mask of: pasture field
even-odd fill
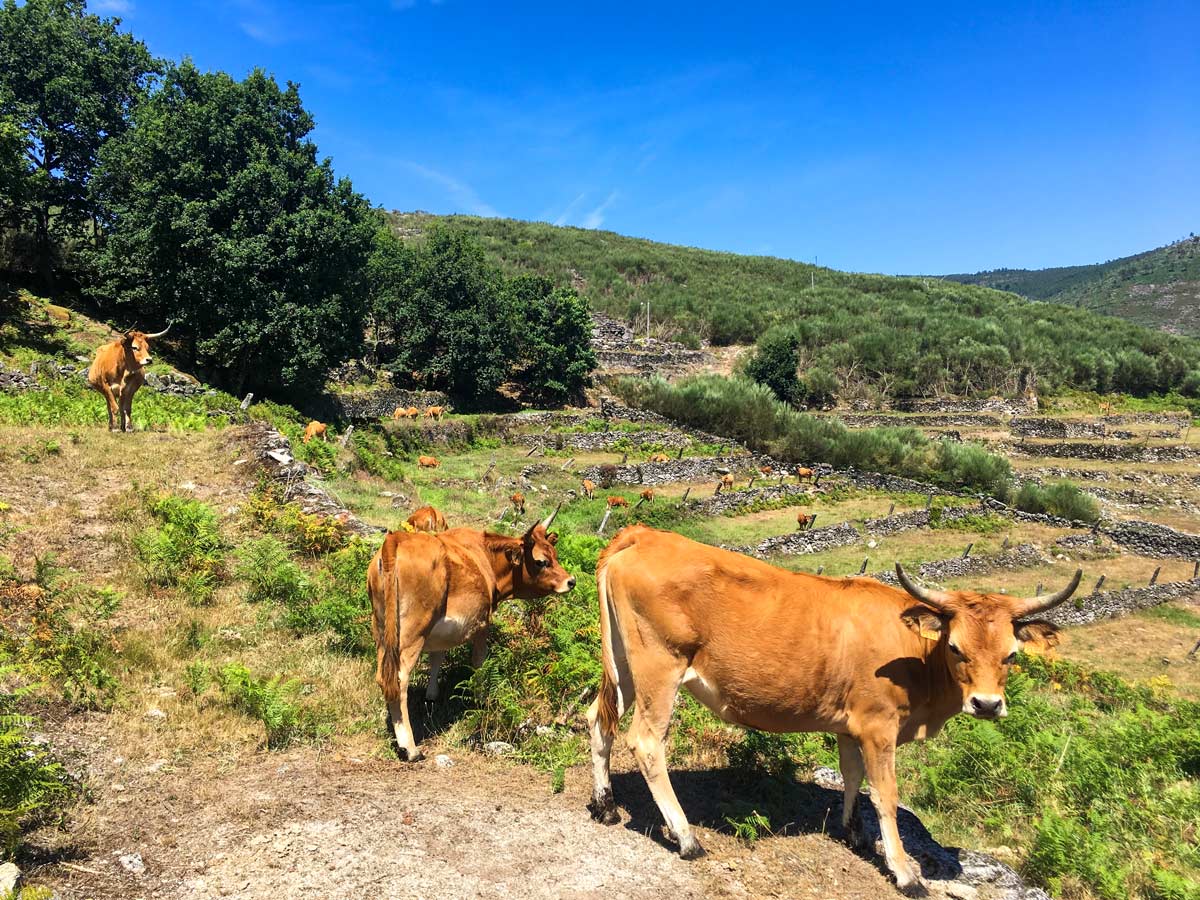
[[[101,400],[71,376],[45,375],[40,392],[0,393],[0,671],[4,684],[0,833],[32,883],[66,897],[299,895],[316,890],[399,895],[471,891],[546,896],[883,896],[893,894],[877,853],[855,855],[839,839],[840,795],[813,775],[818,766],[836,766],[836,744],[826,735],[754,735],[719,722],[690,698],[680,697],[671,738],[672,779],[711,854],[688,865],[655,838],[660,820],[631,756],[618,741],[613,782],[629,828],[595,826],[583,810],[591,782],[582,715],[599,679],[595,561],[606,540],[623,525],[640,520],[711,544],[744,547],[796,530],[796,512],[817,513],[816,529],[851,526],[852,542],[811,552],[774,553],[769,561],[791,569],[841,577],[961,558],[968,544],[978,569],[940,584],[1024,594],[1086,572],[1080,605],[1100,574],[1109,589],[1191,579],[1194,559],[1146,556],[1074,529],[985,512],[888,534],[869,532],[866,521],[922,510],[929,499],[918,492],[871,489],[840,472],[781,500],[762,502],[748,482],[761,460],[680,431],[684,460],[714,460],[711,474],[654,485],[655,498],[637,507],[641,484],[603,485],[593,501],[580,495],[582,470],[623,460],[642,464],[661,447],[637,440],[645,425],[611,420],[630,442],[604,451],[576,451],[545,439],[604,429],[596,410],[580,410],[585,424],[559,429],[514,417],[454,416],[444,425],[360,421],[346,444],[299,441],[305,420],[288,408],[259,403],[243,413],[227,394],[138,394],[133,435],[107,434]],[[999,723],[953,720],[939,738],[899,751],[901,795],[939,842],[987,851],[1059,897],[1192,898],[1200,875],[1200,666],[1187,652],[1200,638],[1200,606],[1194,593],[1123,618],[1068,629],[1053,657],[1024,656],[1010,683],[1011,716]],[[260,436],[269,425],[283,432],[314,485],[368,526],[395,529],[415,507],[432,502],[454,524],[518,533],[559,505],[560,560],[580,581],[571,595],[500,606],[486,663],[473,671],[463,647],[446,662],[442,698],[429,706],[413,695],[427,761],[410,766],[396,760],[377,687],[363,572],[379,536],[300,509],[257,462]],[[1142,502],[1096,495],[1105,516],[1158,521],[1199,534],[1197,461],[1132,465],[1014,456],[1018,471],[1054,466],[1112,474],[1082,487],[1137,488]],[[0,363],[23,369],[45,357],[76,364],[104,331],[82,319],[69,333],[41,327],[35,345],[0,331]],[[721,468],[731,470],[746,501],[725,514],[707,514]],[[611,495],[630,501],[597,532]],[[976,497],[938,496],[934,508],[975,505]],[[507,500],[516,489],[528,498],[524,517]],[[437,469],[418,468],[417,454],[437,456]],[[1015,564],[1006,553],[1031,547]],[[1001,896],[984,883],[977,896]]]

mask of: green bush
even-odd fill
[[[0,692],[0,860],[10,858],[17,848],[24,830],[59,813],[76,791],[76,786],[60,762],[47,749],[31,740],[30,733],[35,721],[20,712],[20,701],[29,689],[6,690]],[[20,676],[20,668],[0,644],[0,683],[9,684]]]
[[[225,554],[228,547],[222,535],[216,513],[206,504],[201,501],[168,493],[157,493],[146,498],[146,509],[160,523],[144,530],[134,538],[134,545],[147,585],[180,589],[191,603],[202,605],[211,602],[215,589],[225,578]]]
[[[246,599],[251,602],[273,601],[289,607],[305,603],[311,592],[309,582],[301,568],[293,561],[286,546],[274,536],[266,536],[249,542],[239,549],[237,574],[247,585]]]
[[[1078,486],[1066,481],[1055,481],[1041,487],[1030,480],[1022,483],[1015,500],[1015,506],[1022,511],[1033,513],[1045,513],[1092,524],[1100,519],[1100,509],[1095,499],[1081,490]]]
[[[284,681],[280,675],[264,680],[254,678],[246,667],[239,663],[229,663],[220,670],[220,686],[231,705],[246,714],[261,721],[265,729],[268,749],[282,749],[299,737],[301,732],[301,714],[293,700],[299,689],[299,680]]]

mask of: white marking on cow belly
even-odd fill
[[[452,649],[465,641],[469,635],[465,624],[452,618],[447,617],[437,620],[427,637],[424,648],[427,651],[436,651]]]
[[[716,686],[706,681],[694,668],[689,667],[685,673],[682,683],[698,700],[720,718],[730,722],[737,722],[737,717],[731,713],[727,704]]]

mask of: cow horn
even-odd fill
[[[173,322],[168,322],[167,327],[161,331],[156,333],[147,334],[144,336],[148,339],[158,338],[163,336],[169,331],[171,326],[172,326]]]
[[[553,512],[548,517],[543,524],[544,529],[548,532],[563,503],[560,501]]]
[[[1017,601],[1016,611],[1014,615],[1014,620],[1044,612],[1062,603],[1072,596],[1081,581],[1082,575],[1082,569],[1078,569],[1070,583],[1063,589],[1053,594],[1036,596]]]
[[[945,612],[945,595],[941,592],[928,590],[917,585],[911,581],[897,560],[895,567],[896,574],[901,587],[916,599],[941,612]]]

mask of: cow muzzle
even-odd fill
[[[575,587],[576,583],[576,578],[571,576],[559,583],[555,590],[556,593],[561,594],[567,593]]]
[[[995,695],[973,694],[964,705],[963,712],[967,713],[981,719],[990,720],[1001,718],[1007,716],[1007,709],[1004,697]]]

